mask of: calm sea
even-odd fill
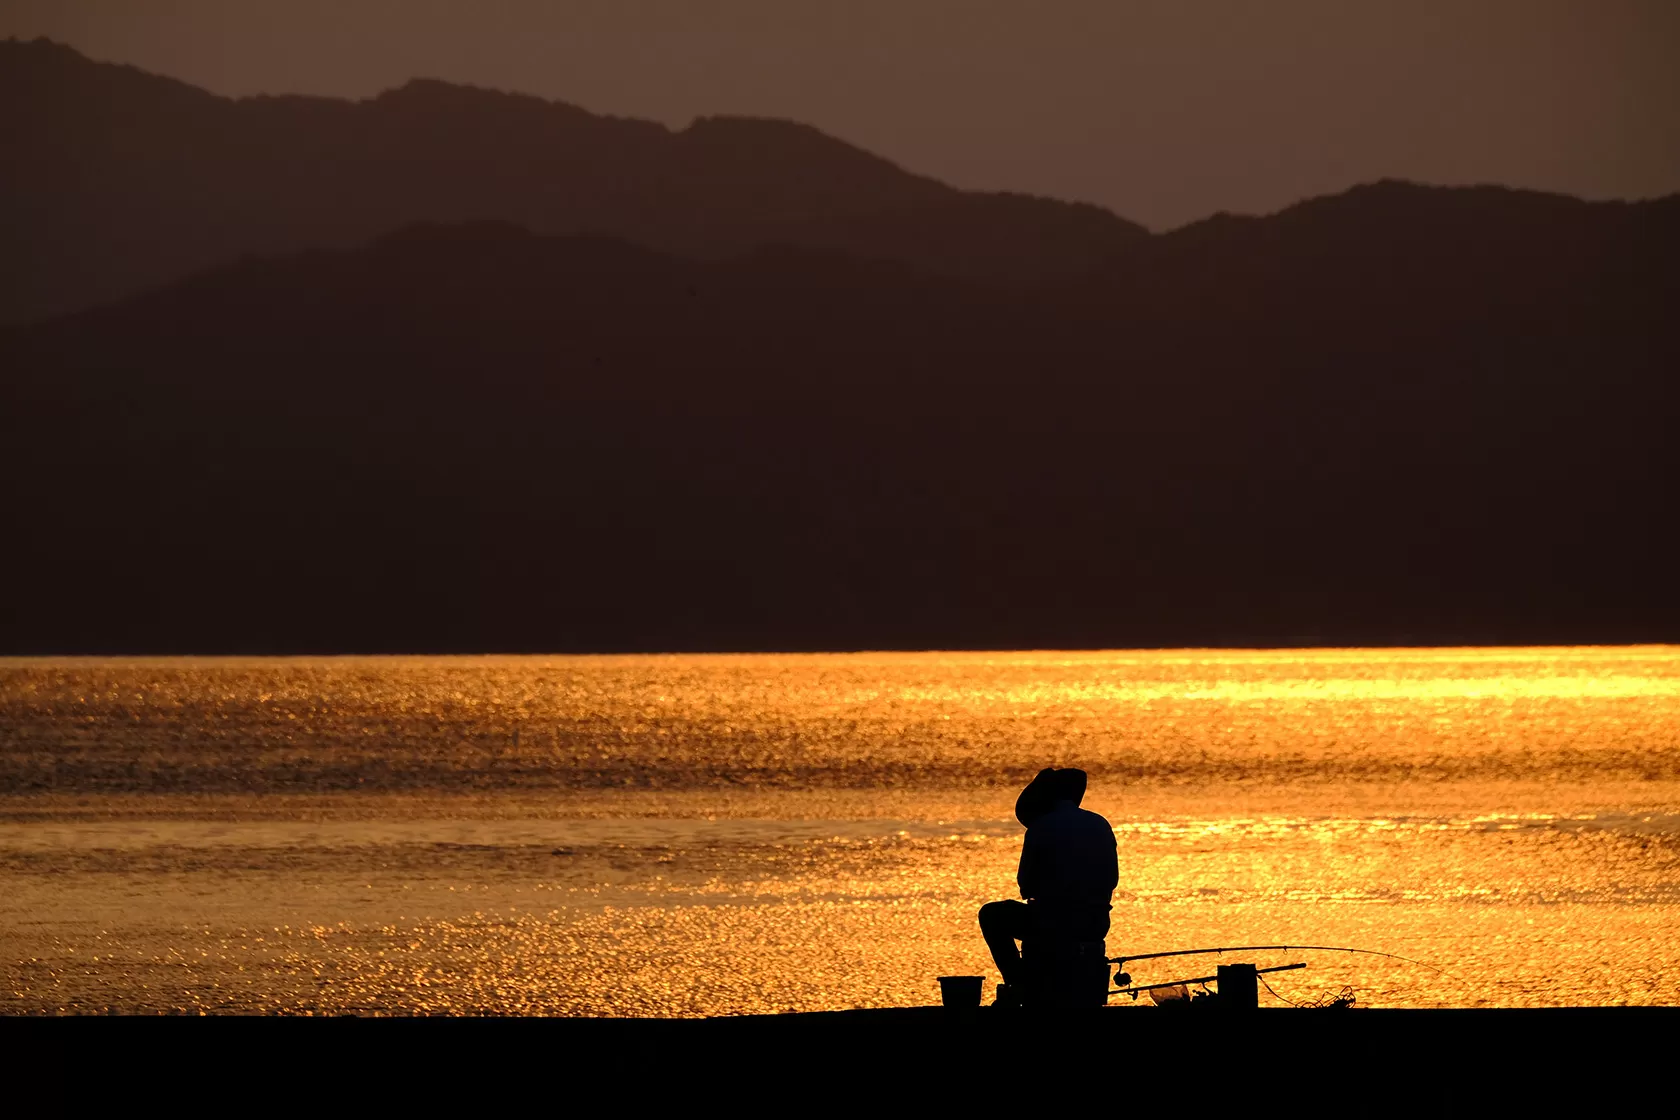
[[[1680,647],[1609,648],[594,657],[0,660],[0,1012],[698,1014],[933,1003],[936,974],[991,971],[973,922],[980,903],[1011,895],[1021,832],[1010,815],[1016,789],[1042,765],[1081,765],[1093,776],[1086,804],[1114,823],[1121,861],[1111,953],[1279,941],[1360,946],[1426,962],[1314,952],[1240,954],[1265,964],[1307,960],[1262,999],[1306,1001],[1352,986],[1363,1005],[1404,1006],[1680,1003]],[[1132,969],[1140,983],[1198,974],[1166,960]]]

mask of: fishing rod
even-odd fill
[[[1249,945],[1202,948],[1127,955],[1108,959],[1108,963],[1118,965],[1123,969],[1128,962],[1192,955],[1219,954],[1242,951],[1295,950],[1336,951],[1378,956],[1399,960],[1424,967],[1445,975],[1445,971],[1432,964],[1397,954],[1354,947],[1292,944],[1275,944],[1271,945]]]

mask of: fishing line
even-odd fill
[[[1427,962],[1388,952],[1341,946],[1275,944],[1271,945],[1246,945],[1170,951],[1123,956],[1109,959],[1109,963],[1123,967],[1128,963],[1137,961],[1189,955],[1223,954],[1229,952],[1269,951],[1273,950],[1336,951],[1378,956],[1399,960],[1430,969],[1444,975],[1449,975],[1445,970]]]
[[[1351,1007],[1356,1001],[1355,989],[1350,985],[1345,985],[1333,995],[1327,993],[1314,998],[1295,1001],[1283,996],[1272,988],[1263,975],[1256,975],[1259,981],[1271,995],[1292,1008],[1309,1009],[1332,1009],[1340,1007]]]
[[[1285,997],[1282,996],[1273,989],[1263,975],[1256,977],[1271,995],[1291,1007],[1296,1007],[1300,1005]]]

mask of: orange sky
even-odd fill
[[[225,93],[294,92],[365,96],[417,74],[532,92],[602,112],[684,123],[696,114],[733,113],[795,117],[959,186],[1014,189],[1094,201],[1160,229],[1220,210],[1262,211],[1383,175],[1450,183],[1492,181],[1601,197],[1644,197],[1680,189],[1680,4],[1669,0],[1226,0],[1043,0],[1037,3],[941,0],[593,0],[0,0],[0,35],[51,36],[98,58],[132,63]]]

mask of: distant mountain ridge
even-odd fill
[[[15,531],[0,560],[0,650],[19,653],[778,649],[1679,641],[1680,327],[1680,202],[1592,204],[1504,190],[1442,190],[1385,182],[1260,219],[1216,219],[1151,239],[1097,275],[1025,292],[951,279],[906,264],[811,248],[771,247],[723,259],[677,256],[606,237],[538,237],[506,222],[415,226],[359,248],[246,259],[128,301],[0,332],[0,501]]]
[[[1594,204],[1531,191],[1376,182],[1260,217],[1218,216],[1155,236],[1094,207],[955,190],[794,123],[714,118],[677,132],[533,98],[421,81],[361,103],[291,97],[232,100],[40,42],[0,44],[0,255],[0,498],[11,531],[0,559],[0,653],[783,649],[1680,641],[1680,439],[1680,199]]]
[[[679,132],[651,122],[597,116],[567,104],[423,79],[360,102],[293,96],[228,99],[126,66],[93,62],[59,43],[0,42],[0,140],[8,169],[0,183],[0,247],[13,263],[0,278],[0,322],[22,321],[126,296],[243,255],[354,245],[414,222],[498,219],[549,234],[605,233],[678,254],[725,255],[771,244],[801,245],[896,260],[939,274],[1024,288],[1089,272],[1148,234],[1098,207],[1024,196],[958,191],[797,123],[739,118],[701,118]]]

